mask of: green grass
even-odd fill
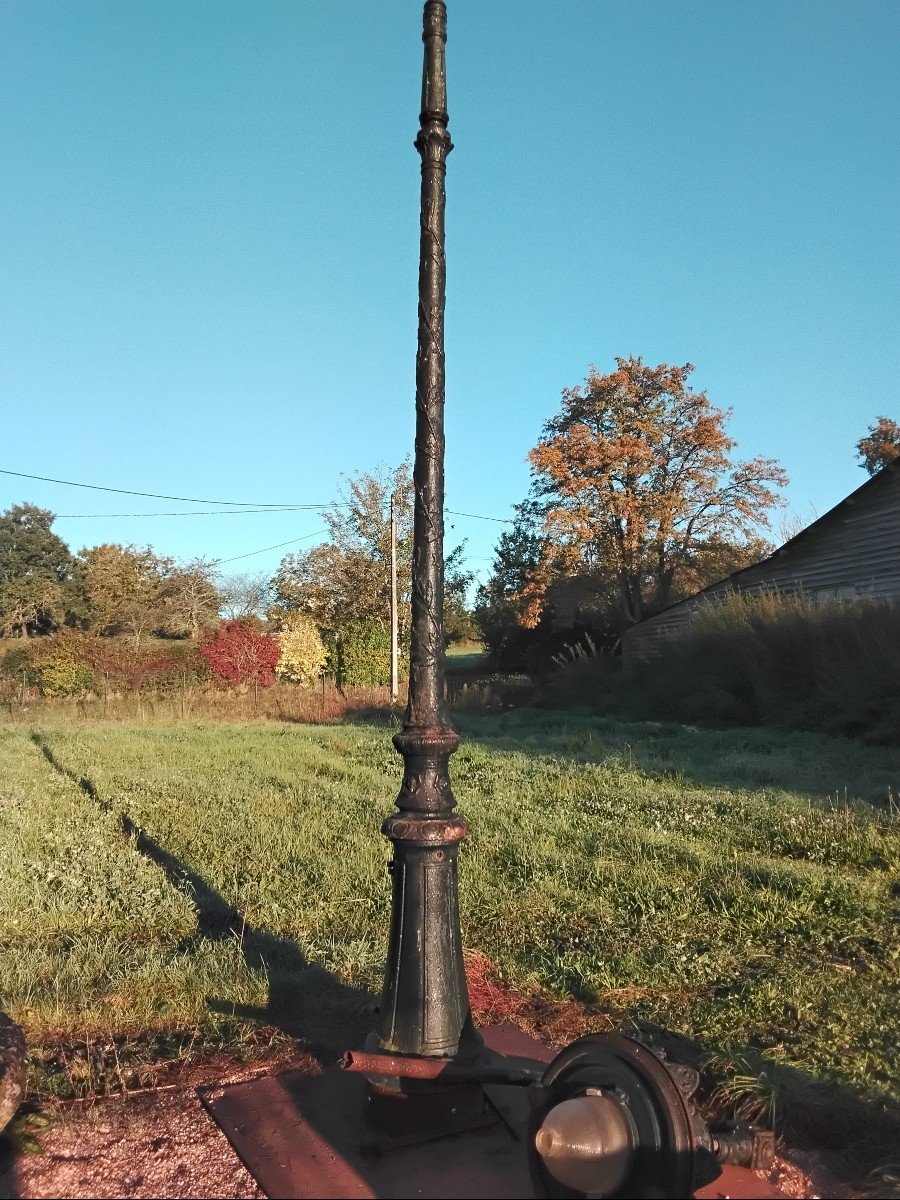
[[[758,730],[708,731],[677,725],[533,712],[458,719],[464,741],[452,764],[454,787],[473,830],[460,856],[464,942],[487,953],[513,985],[597,1004],[626,1028],[650,1023],[674,1030],[718,1070],[731,1094],[775,1097],[783,1112],[802,1110],[819,1132],[838,1113],[842,1137],[873,1153],[900,1112],[900,815],[888,802],[900,791],[900,753],[818,736]],[[350,1012],[361,1030],[371,1019],[362,1009],[380,983],[388,919],[387,844],[376,833],[398,787],[400,764],[385,729],[359,725],[258,724],[96,725],[0,729],[0,995],[36,1047],[148,1036],[224,1044],[249,1038],[254,1024],[276,1024],[315,1043]]]
[[[450,645],[446,651],[445,665],[448,672],[477,670],[487,667],[489,657],[487,651],[478,643],[459,643]]]

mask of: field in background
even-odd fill
[[[163,723],[204,720],[244,721],[264,718],[308,723],[333,722],[354,714],[379,711],[385,717],[392,707],[399,713],[406,707],[406,681],[401,681],[397,704],[391,707],[389,686],[338,686],[330,675],[310,687],[279,680],[271,688],[250,684],[222,689],[207,681],[196,681],[190,673],[175,672],[163,687],[159,683],[129,688],[102,685],[97,692],[85,690],[70,696],[46,695],[34,683],[15,676],[0,677],[0,718],[6,723],[31,727],[48,722],[86,722]],[[448,695],[452,702],[463,689],[467,692],[464,703],[487,710],[497,705],[487,686],[472,688],[487,677],[488,655],[479,643],[460,643],[447,648]]]
[[[175,684],[167,689],[147,688],[125,691],[62,697],[43,696],[37,688],[8,689],[1,711],[3,723],[31,728],[45,724],[121,723],[164,724],[210,720],[242,722],[263,719],[304,723],[335,722],[355,713],[380,710],[387,714],[391,708],[389,686],[339,688],[330,677],[310,688],[280,681],[268,688],[253,686],[220,688],[208,683]],[[395,711],[402,712],[406,702],[406,685],[402,682]]]
[[[361,719],[367,715],[380,722],[400,719],[407,702],[407,681],[401,680],[396,703],[392,705],[389,686],[338,686],[330,675],[310,686],[280,680],[268,688],[252,683],[223,689],[208,681],[195,681],[187,673],[174,675],[164,686],[119,687],[64,696],[45,695],[37,685],[0,677],[0,721],[29,728],[46,724],[125,723],[164,724],[210,720],[240,722],[262,719],[312,724]],[[447,662],[447,697],[451,709],[484,714],[531,702],[537,690],[525,676],[496,675],[488,669],[488,656],[478,643],[449,648]]]
[[[466,643],[451,644],[447,649],[445,663],[448,672],[483,672],[487,670],[489,659],[488,653],[480,643]]]
[[[473,830],[461,857],[463,941],[486,955],[518,991],[581,1001],[585,1029],[663,1025],[683,1035],[746,1109],[774,1104],[778,1115],[876,1157],[900,1129],[900,921],[900,816],[890,802],[900,780],[899,754],[815,735],[743,730],[721,731],[533,711],[459,720],[464,743],[452,762],[455,789]],[[253,1045],[261,1029],[286,1033],[333,1052],[372,1025],[370,1006],[380,983],[388,919],[387,843],[376,833],[398,787],[400,764],[383,726],[280,723],[216,724],[186,720],[173,724],[54,724],[0,729],[0,988],[4,1006],[25,1026],[35,1051],[35,1082],[47,1089],[85,1091],[128,1085],[140,1054],[180,1054],[187,1047]]]

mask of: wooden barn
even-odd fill
[[[730,590],[751,593],[776,591],[787,594],[802,592],[812,600],[870,598],[900,598],[900,461],[881,469],[862,486],[764,560],[729,577],[629,628],[622,637],[625,660],[645,658],[663,650],[667,639],[689,630],[694,610]]]

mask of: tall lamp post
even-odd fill
[[[457,850],[469,827],[456,812],[447,763],[460,742],[447,712],[444,683],[443,597],[444,411],[445,387],[444,348],[445,273],[444,228],[446,158],[452,148],[447,126],[445,57],[446,7],[444,0],[426,0],[423,21],[424,61],[420,128],[415,145],[422,159],[416,413],[413,577],[409,693],[404,725],[392,741],[405,762],[396,812],[383,823],[382,831],[392,844],[392,915],[386,972],[375,1040],[379,1049],[400,1054],[465,1059],[477,1058],[483,1044],[472,1023],[463,964],[457,893]]]

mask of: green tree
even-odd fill
[[[390,681],[390,631],[382,624],[370,622],[351,622],[342,628],[336,638],[336,661],[338,679],[343,686],[369,687],[389,685]]]
[[[390,630],[390,508],[393,495],[397,532],[398,637],[401,650],[408,645],[411,621],[413,521],[413,485],[408,462],[394,470],[360,474],[346,479],[339,500],[325,516],[329,540],[302,554],[286,555],[273,582],[276,602],[268,615],[278,624],[284,612],[306,612],[327,635],[336,635],[351,625],[375,625]],[[445,559],[445,625],[448,633],[463,637],[471,627],[464,598],[473,577],[463,569],[463,546],[459,545]]]
[[[159,557],[148,547],[144,549],[116,544],[104,544],[81,551],[88,616],[91,625],[100,633],[127,633],[137,645],[141,639],[165,624],[168,613],[167,582],[174,569],[173,559]]]
[[[501,662],[516,656],[522,645],[523,618],[528,606],[527,586],[541,559],[542,541],[533,511],[527,504],[518,505],[513,525],[501,533],[495,550],[490,577],[476,592],[474,618],[482,640],[495,659]]]
[[[75,597],[75,561],[67,545],[51,529],[54,513],[26,503],[13,506],[0,516],[0,632],[5,636],[26,636],[49,633],[62,624]]]
[[[398,620],[401,645],[408,639],[410,624],[413,489],[408,463],[391,472],[364,473],[346,479],[338,501],[325,516],[329,540],[302,554],[286,555],[275,578],[276,609],[308,613],[320,628],[335,632],[354,623],[373,623],[390,627],[390,506],[393,493],[398,527]]]
[[[221,599],[215,580],[216,576],[215,565],[201,557],[184,564],[168,565],[168,560],[160,560],[160,603],[162,619],[161,629],[168,634],[185,635],[196,640],[204,628],[217,624]]]
[[[480,631],[468,603],[468,595],[475,578],[474,573],[465,569],[465,540],[448,555],[445,561],[445,588],[443,621],[445,642],[448,644],[473,640],[480,636]]]
[[[495,548],[490,578],[479,590],[478,597],[479,607],[486,605],[507,605],[518,612],[517,605],[541,557],[542,542],[533,510],[526,504],[516,505],[516,514],[511,527],[501,533]]]

